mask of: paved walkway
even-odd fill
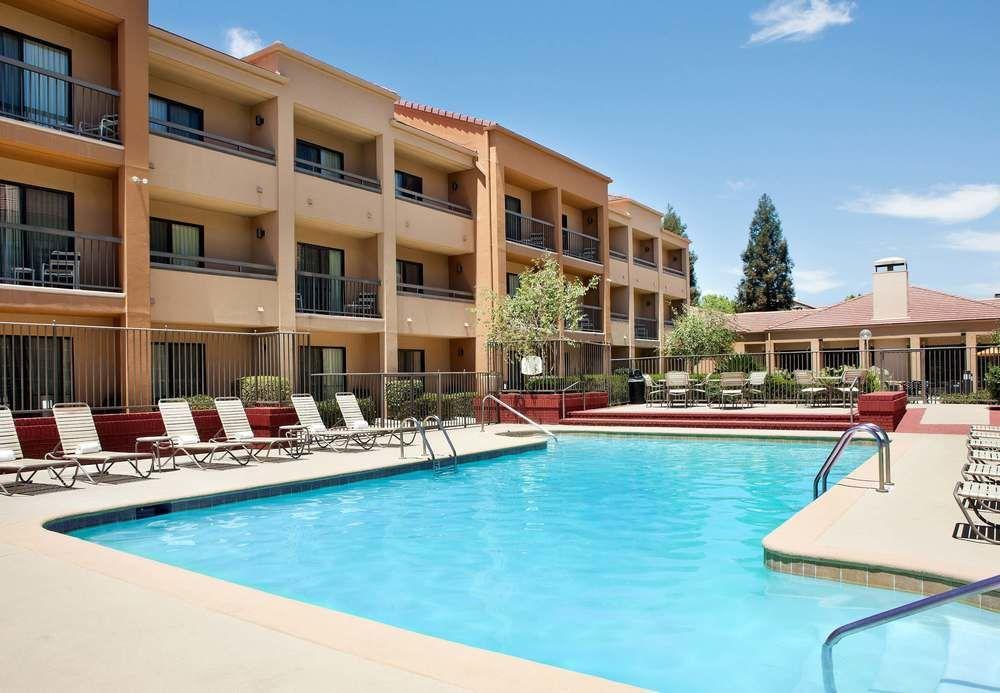
[[[926,405],[910,405],[897,430],[902,433],[921,433],[966,435],[971,425],[1000,425],[1000,408],[983,405],[945,404],[928,404]]]

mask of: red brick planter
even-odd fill
[[[498,399],[535,421],[544,424],[558,424],[563,415],[563,395],[558,393],[501,393]],[[604,392],[578,393],[565,393],[565,416],[577,411],[607,407],[609,402],[608,393]],[[500,408],[500,423],[523,423],[523,421],[510,412]]]
[[[893,391],[862,394],[859,399],[858,410],[858,419],[862,422],[877,424],[887,431],[895,431],[906,412],[907,404],[907,394],[902,391]]]

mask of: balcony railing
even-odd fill
[[[379,281],[373,280],[331,276],[322,274],[300,271],[297,274],[297,312],[302,313],[369,318],[379,318],[380,314],[378,305]]]
[[[250,144],[223,136],[154,118],[149,118],[150,133],[161,136],[193,144],[225,153],[236,155],[274,165],[275,159],[274,151],[268,148]]]
[[[404,295],[416,295],[428,298],[440,298],[449,300],[464,301],[470,302],[474,300],[474,294],[466,291],[457,290],[405,283],[397,283],[397,294]]]
[[[523,215],[510,211],[506,211],[505,226],[506,240],[520,244],[544,250],[554,251],[556,247],[555,242],[554,225],[543,220]]]
[[[663,266],[663,272],[665,273],[683,277],[685,276],[685,271],[681,268],[674,267],[668,266]]]
[[[396,187],[396,198],[413,202],[425,206],[461,216],[472,218],[472,212],[470,208],[466,206],[403,188]]]
[[[599,239],[568,228],[562,228],[563,254],[576,258],[599,264],[601,263],[600,248],[600,243]]]
[[[181,255],[167,252],[151,251],[150,256],[151,267],[157,268],[229,276],[237,276],[241,277],[274,280],[276,276],[276,267],[271,265],[200,256]]]
[[[628,314],[619,312],[611,311],[610,316],[611,321],[623,322],[628,322]]]
[[[645,258],[638,256],[633,256],[633,263],[636,265],[647,267],[654,269],[656,269],[656,264],[655,260]]]
[[[336,168],[329,167],[297,157],[294,161],[296,171],[316,176],[336,182],[376,192],[381,192],[381,185],[378,179],[364,176]]]
[[[627,261],[628,257],[626,251],[619,250],[614,248],[609,248],[609,256],[612,258],[624,261]]]
[[[0,56],[0,115],[62,131],[109,142],[119,143],[119,92],[108,88],[27,64],[11,58]]]
[[[0,227],[0,280],[2,284],[96,291],[121,291],[119,264],[120,238],[87,235],[74,232],[20,224],[2,223]]]
[[[654,340],[658,338],[657,327],[657,320],[652,318],[637,317],[634,318],[634,333],[636,339],[647,339]]]
[[[663,323],[665,328],[672,328],[674,325],[674,319],[672,318],[666,318]]]
[[[600,306],[586,305],[581,306],[582,317],[577,331],[599,333],[603,332],[602,308]]]

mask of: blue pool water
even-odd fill
[[[266,591],[467,644],[655,689],[775,691],[821,690],[819,644],[835,626],[915,598],[911,595],[772,573],[762,566],[761,538],[809,501],[812,476],[829,451],[829,443],[572,435],[547,448],[464,465],[452,474],[423,472],[89,528],[73,534],[101,544]],[[951,605],[844,641],[836,650],[839,690],[933,690],[974,685],[973,690],[1000,690],[998,616],[960,605]],[[853,469],[874,451],[869,446],[851,446],[834,475]]]

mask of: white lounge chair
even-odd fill
[[[656,384],[653,380],[651,376],[647,374],[643,374],[645,386],[645,400],[648,407],[655,403],[664,403],[666,391],[662,384]]]
[[[953,491],[953,495],[961,511],[967,520],[970,531],[978,538],[993,544],[1000,544],[1000,513],[1000,484],[971,481],[959,481]],[[991,513],[998,516],[997,520],[985,518],[983,513]],[[982,522],[984,526],[976,524],[976,520]]]
[[[330,428],[324,423],[315,400],[311,394],[294,394],[291,399],[299,420],[300,425],[304,427],[311,441],[324,449],[337,442],[343,442],[344,449],[353,443],[365,450],[374,447],[377,437],[367,425],[362,426],[356,423],[357,428],[350,428],[346,426]],[[413,442],[417,433],[414,428],[412,437],[409,442]]]
[[[75,459],[45,460],[25,458],[19,440],[12,414],[8,407],[0,405],[0,475],[15,475],[14,484],[30,483],[38,471],[48,471],[51,478],[57,479],[64,487],[71,488],[75,483],[81,467]],[[12,496],[14,491],[0,481],[0,493]],[[64,477],[68,470],[73,470],[72,476]]]
[[[272,451],[282,449],[290,458],[297,459],[308,452],[308,437],[300,426],[289,428],[285,436],[271,437],[254,435],[241,400],[237,397],[221,397],[214,400],[224,430],[214,438],[211,442],[235,442],[243,444],[254,459],[260,460],[260,455],[266,452],[265,457],[269,459]]]
[[[78,462],[90,483],[96,483],[92,475],[85,470],[85,466],[96,466],[98,475],[107,475],[112,465],[126,461],[140,478],[148,478],[152,473],[155,461],[151,453],[103,451],[90,408],[86,403],[57,403],[52,407],[60,442],[56,449],[48,455],[54,459],[63,460],[72,459]],[[139,463],[149,461],[149,468],[144,472]]]
[[[203,442],[197,429],[188,401],[182,398],[164,398],[157,403],[164,424],[166,435],[171,439],[166,449],[175,461],[177,455],[185,455],[200,469],[206,469],[205,465],[215,464],[217,455],[226,456],[239,465],[246,465],[252,457],[248,448],[244,443],[217,441]],[[236,456],[235,452],[242,450],[246,455],[241,458]]]
[[[406,444],[405,433],[415,433],[415,428],[400,425],[390,426],[372,426],[363,415],[356,397],[353,392],[339,392],[334,395],[345,423],[345,428],[359,435],[372,436],[373,444],[377,443],[379,438],[388,437],[389,441],[396,440]],[[416,438],[410,438],[410,443]]]
[[[962,475],[966,480],[990,483],[996,484],[1000,482],[1000,457],[992,463],[986,462],[969,462],[964,465],[962,471]]]
[[[664,383],[665,391],[665,398],[669,406],[673,406],[674,399],[683,399],[685,408],[689,405],[691,392],[690,381],[690,374],[686,371],[671,371],[666,374]]]

